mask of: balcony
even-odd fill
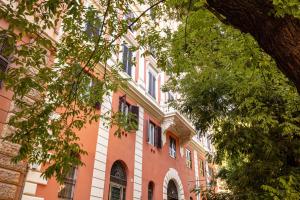
[[[167,131],[171,131],[173,133],[179,138],[180,142],[180,144],[183,144],[187,142],[191,139],[194,134],[195,136],[195,131],[193,125],[183,116],[177,111],[175,110],[172,111],[165,114],[163,119],[162,126],[163,132]]]

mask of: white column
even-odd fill
[[[142,164],[143,144],[143,130],[144,114],[144,110],[140,105],[139,110],[139,122],[138,129],[136,132],[135,151],[134,170],[134,190],[133,199],[137,199],[140,200],[142,195]]]
[[[198,159],[197,152],[198,151],[194,150],[194,165],[195,171],[196,187],[199,188],[200,186],[199,182],[199,178],[198,163]],[[197,200],[200,200],[200,194],[197,194]]]
[[[41,166],[35,165],[30,165],[30,168],[26,176],[25,183],[23,191],[22,200],[44,200],[44,198],[38,197],[36,197],[36,192],[38,184],[39,185],[47,185],[47,180],[42,177]]]
[[[92,181],[92,185],[91,189],[90,200],[101,200],[103,199],[105,178],[106,168],[107,154],[109,135],[109,127],[105,121],[101,118],[99,125],[98,134],[95,157],[93,174]],[[108,114],[108,115],[112,114],[110,112],[112,108],[112,94],[108,95],[108,96],[104,97],[104,101],[101,106],[101,115]]]

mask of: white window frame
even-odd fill
[[[128,116],[129,110],[129,106],[130,106],[126,101],[122,101],[121,104],[121,112],[126,116]]]
[[[119,57],[118,61],[119,63],[123,63],[123,44],[125,44],[128,48],[129,49],[137,45],[134,45],[134,43],[128,39],[124,38],[123,41],[121,41],[119,48]],[[123,74],[127,77],[129,77],[134,80],[135,80],[136,70],[136,61],[137,51],[132,51],[132,60],[130,60],[134,62],[132,62],[131,71],[131,75],[130,75],[124,70],[122,74]],[[123,67],[122,68],[123,70]]]
[[[148,64],[146,78],[147,81],[145,82],[147,82],[146,87],[146,93],[152,97],[150,98],[157,100],[158,98],[158,89],[159,91],[158,84],[158,74],[157,72],[151,64]],[[150,82],[149,77],[149,73],[151,73],[155,78],[155,89],[154,94],[155,92],[155,97],[152,96],[149,92],[149,88]]]
[[[190,150],[188,149],[186,149],[186,164],[188,168],[192,168],[192,155]]]
[[[148,143],[154,146],[155,140],[155,124],[154,124],[151,122],[149,122],[148,133],[148,137],[149,139]]]
[[[176,139],[172,137],[169,137],[169,143],[170,141],[169,150],[169,154],[172,158],[176,158]],[[171,142],[173,139],[174,143],[171,143]]]

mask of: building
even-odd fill
[[[135,45],[135,33],[130,30],[122,40],[122,49],[116,60],[122,60],[124,67],[124,71],[120,72],[121,76],[131,78],[128,88],[111,94],[105,97],[105,101],[101,106],[101,113],[105,113],[110,110],[123,112],[124,114],[133,113],[137,118],[138,125],[137,130],[129,132],[122,132],[120,137],[113,134],[117,127],[110,128],[104,125],[103,121],[86,125],[84,129],[78,131],[80,142],[88,153],[88,155],[81,157],[86,166],[74,168],[66,177],[63,185],[59,185],[54,179],[46,180],[41,177],[44,166],[28,165],[28,171],[25,163],[14,165],[8,162],[9,158],[16,154],[17,148],[12,144],[0,142],[0,199],[45,200],[70,199],[77,200],[102,200],[147,199],[162,200],[177,199],[200,200],[201,196],[191,192],[194,188],[207,187],[212,179],[214,167],[207,162],[205,156],[206,152],[212,151],[210,143],[206,138],[197,137],[193,126],[186,118],[177,111],[168,107],[167,102],[171,99],[175,98],[173,94],[161,92],[161,87],[168,78],[156,65],[155,56],[142,57],[143,48],[131,53],[130,46]],[[0,131],[3,135],[8,134],[9,130],[5,125],[8,115],[8,110],[12,109],[13,103],[10,99],[12,93],[3,87],[0,90]],[[134,56],[137,63],[132,64],[129,59]],[[3,65],[0,70],[4,70],[9,66]],[[1,56],[1,61],[5,61],[5,57]]]

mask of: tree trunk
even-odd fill
[[[286,16],[282,18],[276,17],[274,15],[273,6],[271,0],[206,0],[211,10],[222,15],[226,18],[226,22],[242,31],[242,32],[249,33],[255,38],[262,49],[276,60],[278,68],[296,85],[299,95],[300,93],[300,20],[290,16]]]

